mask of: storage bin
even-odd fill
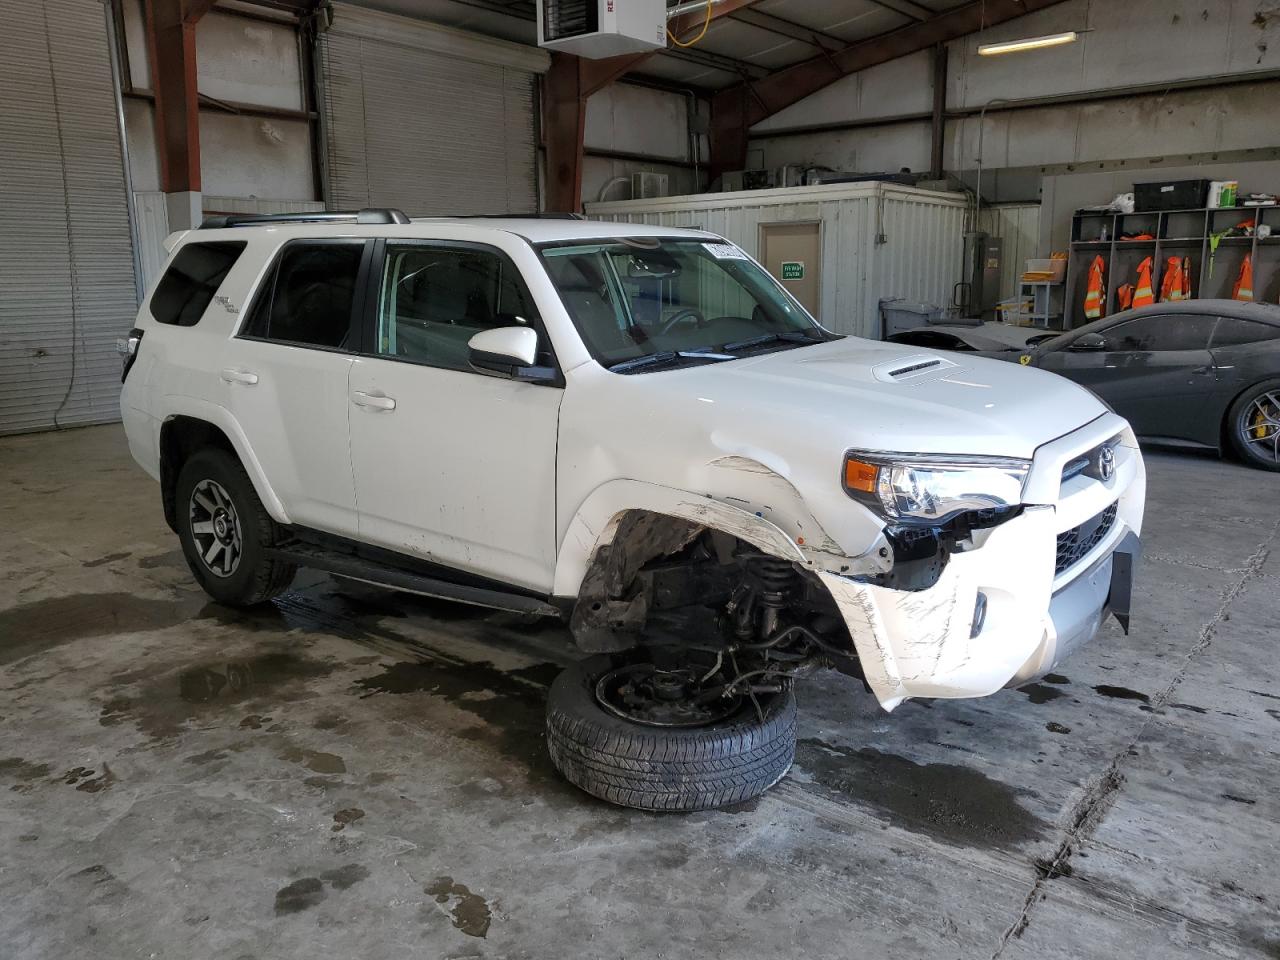
[[[1141,212],[1186,209],[1204,209],[1207,204],[1210,181],[1206,179],[1164,181],[1134,184],[1135,210]]]

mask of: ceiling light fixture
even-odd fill
[[[1024,39],[981,45],[977,48],[979,55],[986,56],[998,55],[1057,46],[1072,43],[1079,39],[1079,32],[1068,32]]]

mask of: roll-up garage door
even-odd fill
[[[0,86],[0,433],[14,433],[119,419],[120,365],[114,341],[130,329],[136,310],[133,252],[105,13],[103,0],[0,0],[0,62],[6,79]]]
[[[531,212],[537,209],[535,86],[537,75],[547,69],[550,60],[545,51],[335,2],[332,24],[319,38],[319,70],[324,116],[327,198],[332,208],[395,207],[417,216]]]

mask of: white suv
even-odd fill
[[[561,218],[411,220],[395,210],[220,220],[169,239],[170,259],[127,341],[122,411],[133,456],[160,483],[165,512],[203,589],[224,604],[255,604],[286,590],[298,565],[399,589],[507,610],[566,618],[586,658],[554,683],[548,707],[548,749],[569,780],[611,801],[653,809],[696,809],[744,800],[781,778],[794,757],[794,677],[823,665],[860,677],[887,711],[911,697],[979,697],[1038,678],[1096,633],[1109,611],[1126,627],[1146,487],[1143,461],[1129,426],[1088,392],[1054,375],[1005,363],[837,336],[820,327],[762,267],[733,244],[706,232]]]

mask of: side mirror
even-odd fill
[[[528,326],[504,326],[481,331],[468,341],[470,365],[478,371],[500,375],[512,379],[533,382],[544,382],[555,378],[554,368],[535,366],[538,346],[538,333]]]
[[[1072,351],[1085,352],[1093,352],[1106,350],[1108,345],[1106,338],[1097,333],[1088,333],[1081,336],[1072,342],[1068,349]]]

